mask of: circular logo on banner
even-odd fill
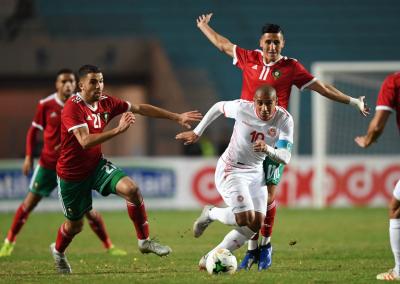
[[[215,172],[215,167],[205,167],[195,174],[192,185],[192,189],[195,196],[201,204],[212,204],[216,205],[221,203],[222,199],[217,190],[215,186],[214,176]]]

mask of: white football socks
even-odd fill
[[[234,213],[232,211],[232,207],[228,207],[224,208],[213,207],[210,211],[209,214],[209,218],[214,221],[217,220],[224,224],[233,226],[237,226],[237,225]]]
[[[397,275],[400,275],[400,224],[400,219],[390,219],[390,224],[389,228],[390,236],[390,242],[395,261],[395,265],[394,269]]]
[[[238,227],[229,232],[224,238],[222,242],[216,246],[213,250],[208,253],[212,253],[217,250],[223,248],[230,250],[231,252],[241,247],[243,244],[254,236],[255,232],[246,226],[242,226],[244,227]]]

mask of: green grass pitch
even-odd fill
[[[17,245],[12,256],[0,259],[0,283],[207,283],[375,283],[376,274],[391,268],[393,264],[393,258],[389,247],[387,210],[366,208],[313,210],[278,208],[273,237],[273,266],[267,271],[258,273],[256,269],[248,272],[239,272],[231,276],[225,275],[212,276],[198,270],[197,264],[201,256],[219,242],[230,228],[214,222],[200,239],[192,238],[191,226],[200,211],[149,211],[149,218],[151,235],[172,247],[173,252],[170,256],[161,258],[154,255],[142,255],[137,249],[137,243],[133,227],[125,212],[102,212],[109,233],[114,244],[128,251],[128,256],[114,257],[105,253],[100,242],[86,223],[82,234],[76,237],[68,249],[67,254],[73,270],[73,275],[63,276],[56,274],[48,247],[55,239],[57,230],[63,219],[62,213],[33,213],[17,239]],[[11,222],[12,214],[0,214],[0,231],[2,240]],[[239,262],[245,253],[245,248],[234,252]]]

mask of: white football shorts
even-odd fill
[[[264,172],[262,167],[257,168],[233,167],[225,163],[221,157],[218,161],[215,173],[215,184],[218,191],[227,205],[232,208],[233,213],[238,213],[251,210],[265,214],[267,206],[267,190],[263,189],[264,181]]]

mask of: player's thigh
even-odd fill
[[[42,197],[46,197],[50,195],[53,190],[57,187],[57,178],[56,171],[54,170],[47,169],[38,165],[37,165],[31,178],[31,180],[29,186],[29,191],[33,193]]]
[[[93,183],[91,177],[90,177],[80,181],[67,181],[60,178],[58,180],[59,186],[58,190],[60,202],[61,202],[63,211],[66,218],[71,221],[77,221],[81,219],[86,213],[92,209],[92,193],[91,191]]]
[[[267,156],[263,163],[264,174],[265,178],[265,184],[268,185],[277,185],[280,183],[284,169],[284,165],[276,162],[272,160],[268,157]]]
[[[268,196],[268,192],[263,185],[264,181],[262,175],[263,174],[257,174],[253,176],[253,180],[251,184],[249,186],[249,190],[252,200],[254,208],[254,211],[259,213],[261,214],[265,214],[267,207]]]
[[[227,168],[224,162],[220,163],[221,158],[217,165],[215,176],[215,183],[217,189],[224,201],[228,206],[232,208],[233,213],[239,213],[247,211],[254,211],[253,203],[249,191],[249,186],[251,182],[246,172],[239,169],[235,169]]]
[[[400,179],[396,184],[394,189],[393,192],[393,196],[390,201],[389,206],[389,212],[390,218],[395,219],[396,219],[400,218]]]
[[[121,179],[134,182],[129,178],[123,178],[127,175],[123,172],[124,171],[106,159],[102,159],[99,163],[94,174],[95,178],[94,179],[94,184],[93,189],[94,189],[104,196],[108,196],[110,194],[117,194],[117,185]],[[120,184],[119,186],[121,186],[121,182]]]

